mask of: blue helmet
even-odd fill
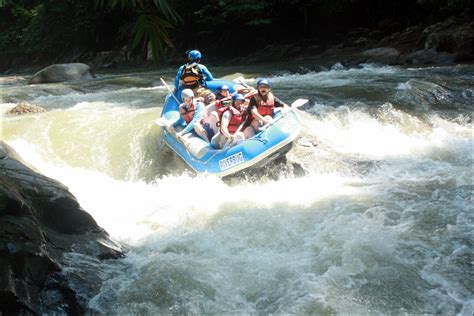
[[[257,83],[257,88],[261,85],[268,85],[266,86],[270,87],[270,83],[268,79],[264,78],[262,78],[258,80]]]
[[[229,89],[228,85],[224,85],[226,84],[219,86],[218,90],[229,90]]]
[[[237,93],[238,94],[234,94],[232,97],[232,101],[234,102],[238,100],[245,101],[245,97],[241,94]]]
[[[188,59],[191,61],[195,61],[200,60],[202,56],[201,53],[197,50],[193,50],[189,51],[188,55]]]

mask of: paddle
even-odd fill
[[[232,134],[231,136],[227,141],[222,148],[223,149],[227,149],[231,145],[234,140],[234,136]],[[240,132],[240,131],[243,127],[246,122],[246,119],[245,121],[241,123],[241,124],[235,132],[234,135]]]
[[[308,101],[307,99],[297,99],[292,103],[290,107],[290,111],[302,106],[309,102]],[[262,131],[266,129],[271,125],[274,123],[267,123],[267,124],[259,128],[260,131]]]
[[[240,76],[232,80],[233,81],[242,85],[247,88],[253,88],[251,87],[247,84],[244,81],[244,77],[242,76]]]
[[[295,100],[291,105],[291,108],[294,109],[302,106],[306,104],[307,102],[308,104],[308,100],[306,99],[299,99]]]
[[[168,121],[163,115],[161,118],[155,121],[155,123],[162,127],[165,127],[174,134],[176,134],[176,132]],[[160,77],[160,79],[163,84],[167,89],[178,105],[181,103],[176,97],[170,88],[166,83],[162,77]]]
[[[177,103],[179,105],[181,103],[176,97],[173,92],[161,76],[160,79],[163,84],[167,89],[170,93]]]

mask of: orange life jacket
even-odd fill
[[[230,106],[222,107],[218,110],[219,120],[220,123],[222,118],[223,113],[227,111],[227,110],[231,111],[232,116],[229,122],[228,129],[229,133],[232,135],[236,132],[240,125],[246,120],[247,116],[247,112],[244,108],[242,111],[237,110],[236,108],[231,105]],[[218,125],[222,126],[221,124]]]
[[[273,116],[274,112],[275,104],[275,99],[272,93],[268,92],[267,99],[268,100],[264,101],[259,93],[252,97],[254,97],[256,101],[258,113],[263,116],[270,115],[268,116]]]
[[[187,124],[192,121],[193,118],[195,113],[195,106],[193,102],[189,108],[186,107],[186,105],[183,105],[179,107],[180,114]]]
[[[193,88],[198,86],[200,81],[203,79],[203,75],[200,69],[199,68],[197,63],[191,63],[193,64],[188,64],[184,65],[183,71],[182,71],[180,79],[183,80],[185,86],[188,87]]]

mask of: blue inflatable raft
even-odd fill
[[[296,111],[292,109],[283,116],[280,111],[276,111],[273,124],[259,133],[237,145],[223,149],[215,149],[210,144],[193,133],[184,134],[184,142],[178,141],[172,131],[164,127],[164,142],[178,155],[197,173],[206,173],[224,177],[249,168],[260,167],[285,154],[291,149],[293,143],[299,136],[301,129],[300,120]],[[174,126],[176,131],[182,130],[186,124],[179,114],[179,105],[170,93],[166,97],[162,112],[162,122],[166,121],[168,126]],[[207,82],[207,88],[215,93],[218,87],[224,84],[228,85],[231,93],[236,82],[227,80],[214,80]],[[180,93],[177,99],[181,100]]]

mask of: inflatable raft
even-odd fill
[[[275,122],[252,137],[235,146],[222,149],[215,149],[206,141],[197,136],[194,132],[185,134],[183,142],[178,141],[173,130],[169,130],[172,125],[176,132],[182,130],[186,124],[179,114],[179,105],[170,92],[166,97],[160,121],[160,125],[166,122],[164,130],[164,142],[177,154],[197,173],[204,173],[213,174],[220,177],[224,177],[247,169],[260,167],[285,154],[291,149],[293,143],[299,136],[301,129],[300,120],[296,110],[292,109],[282,116],[280,111],[276,111],[274,118]],[[229,86],[231,92],[233,92],[233,86],[237,83],[227,80],[214,80],[207,82],[207,88],[215,93],[219,86],[225,84]],[[181,101],[180,92],[177,97]]]

